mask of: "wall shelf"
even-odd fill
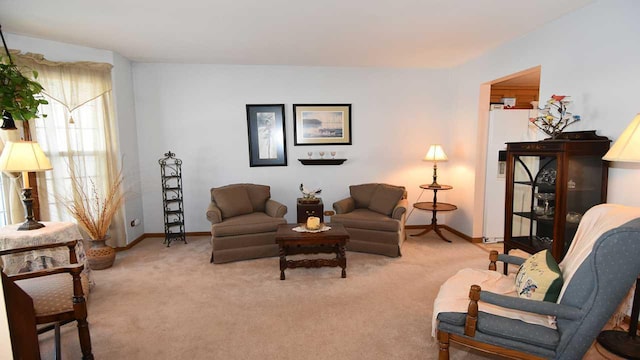
[[[347,159],[297,159],[304,165],[340,165],[344,163]]]

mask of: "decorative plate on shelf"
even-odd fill
[[[319,229],[311,230],[313,229],[308,229],[305,224],[300,225],[300,226],[292,228],[293,231],[300,232],[306,232],[315,233],[327,231],[331,229],[331,227],[324,225],[326,224],[321,224],[320,228]]]

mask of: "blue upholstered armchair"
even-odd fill
[[[474,285],[460,290],[469,297],[467,312],[447,311],[437,313],[437,338],[439,342],[439,359],[449,359],[449,342],[455,342],[490,352],[521,358],[581,359],[628,292],[640,272],[640,209],[615,205],[605,204],[594,207],[585,214],[571,246],[560,266],[565,280],[558,302],[533,300],[513,295],[505,295],[483,290],[482,286]],[[492,308],[511,309],[556,318],[555,326],[545,326],[485,311]],[[494,253],[490,270],[496,270],[495,260],[520,265],[524,261],[513,256]],[[497,274],[492,279],[503,280],[506,275]],[[497,273],[489,270],[477,270],[481,278],[483,272]],[[442,287],[438,297],[443,293]]]

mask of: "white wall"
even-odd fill
[[[348,195],[348,185],[369,182],[384,182],[406,186],[412,203],[420,192],[418,185],[431,181],[432,164],[421,161],[430,143],[447,142],[451,105],[449,71],[368,69],[356,68],[147,64],[135,63],[134,70],[136,117],[146,233],[163,232],[159,160],[170,149],[183,161],[184,205],[187,232],[210,231],[210,224],[204,215],[210,200],[209,188],[239,182],[251,182],[270,185],[273,199],[283,202],[289,209],[287,221],[296,222],[296,198],[300,196],[298,184],[321,188],[325,209],[330,209],[333,202]],[[292,105],[296,103],[352,103],[352,144],[348,146],[294,146]],[[246,112],[245,104],[278,104],[285,103],[288,167],[249,167]],[[321,151],[338,151],[337,157],[349,159],[341,166],[303,166],[297,159],[307,157],[307,151]],[[416,212],[409,221],[415,223],[429,223],[430,214]],[[447,163],[441,163],[439,175],[444,183],[450,180],[447,174]],[[425,194],[428,202],[432,194]]]
[[[571,95],[574,101],[573,112],[582,115],[583,120],[567,129],[572,131],[596,129],[597,133],[615,140],[640,109],[640,103],[637,90],[640,79],[640,47],[636,46],[640,37],[640,22],[636,19],[640,11],[640,2],[632,0],[611,0],[598,2],[567,15],[530,34],[498,48],[473,61],[455,69],[458,93],[450,138],[453,146],[451,163],[456,164],[450,169],[456,190],[450,194],[450,200],[459,205],[460,210],[451,214],[448,225],[474,237],[481,236],[482,217],[473,214],[479,202],[474,192],[475,176],[480,155],[477,149],[478,140],[475,136],[486,124],[479,124],[478,100],[480,84],[538,65],[542,66],[540,95],[542,102],[553,94]],[[627,190],[635,188],[639,178],[638,167],[614,164],[609,173],[608,202],[640,206],[640,193]]]
[[[144,219],[139,172],[139,167],[137,130],[135,118],[135,108],[133,88],[132,66],[130,61],[117,53],[113,53],[114,66],[112,71],[116,114],[118,133],[119,150],[121,155],[123,175],[123,187],[126,193],[124,210],[127,244],[144,234],[144,226],[133,227],[129,225],[133,220],[137,219],[144,223]]]
[[[128,193],[126,200],[124,213],[126,224],[127,242],[133,241],[143,233],[143,226],[133,228],[128,225],[131,220],[136,219],[143,220],[142,205],[138,166],[137,140],[136,125],[134,118],[135,110],[131,69],[131,64],[129,60],[114,52],[53,41],[39,39],[12,34],[5,34],[5,38],[10,49],[18,49],[24,52],[43,54],[46,59],[53,61],[64,61],[68,62],[79,61],[105,62],[114,65],[112,73],[114,103],[120,150],[120,157],[124,159],[123,169],[125,177],[123,187]],[[121,246],[125,244],[117,244]]]

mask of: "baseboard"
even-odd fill
[[[128,250],[138,244],[143,240],[147,238],[164,238],[165,234],[163,233],[144,233],[130,243],[123,247],[117,247],[114,249],[118,252]],[[209,232],[187,232],[185,236],[209,236],[212,234]]]
[[[475,237],[475,238],[467,235],[457,230],[446,225],[438,225],[439,230],[440,229],[444,229],[472,243],[482,243],[482,237]],[[407,225],[406,224],[405,229],[415,230],[426,229],[424,228],[431,225]]]

